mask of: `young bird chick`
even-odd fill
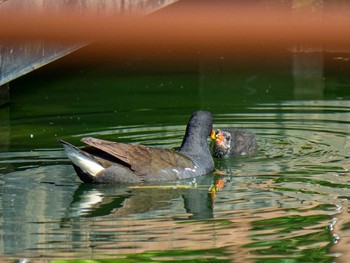
[[[217,158],[226,157],[239,156],[252,154],[256,152],[258,148],[258,143],[257,145],[255,134],[249,130],[237,128],[229,129],[222,130],[218,129],[215,133],[210,136],[214,141],[213,156]]]

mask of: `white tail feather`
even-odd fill
[[[82,153],[77,149],[69,145],[65,144],[63,144],[64,147],[68,157],[72,162],[74,164],[84,171],[85,172],[93,176],[97,175],[100,172],[105,169],[105,168],[95,161]]]

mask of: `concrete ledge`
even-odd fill
[[[80,41],[76,43],[60,43],[56,42],[54,43],[42,40],[32,41],[18,41],[6,39],[8,41],[0,40],[0,86],[49,63],[62,57],[88,44],[90,40]],[[104,13],[105,14],[130,13],[134,13],[146,15],[177,1],[178,0],[108,0],[104,1],[84,0],[76,0],[72,1],[60,0],[30,0],[26,1],[22,0],[0,0],[0,8],[2,11],[25,10],[29,10],[45,12],[47,10],[65,10],[65,9],[81,11],[85,11],[92,14]]]

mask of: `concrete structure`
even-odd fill
[[[12,41],[5,43],[0,41],[0,105],[8,101],[9,93],[9,87],[8,83],[12,80],[32,71],[70,53],[78,49],[87,44],[87,42],[83,43],[48,43],[44,41],[39,41],[35,43],[30,42],[26,43],[17,43]],[[49,9],[58,10],[63,8],[74,9],[91,12],[92,14],[99,13],[105,13],[109,14],[118,13],[130,13],[147,14],[176,1],[177,0],[103,0],[101,1],[87,0],[0,0],[0,10],[8,9],[11,10],[42,10]]]

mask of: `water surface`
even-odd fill
[[[349,212],[350,103],[348,61],[335,59],[333,54],[322,57],[323,64],[312,67],[301,67],[297,55],[288,54],[283,61],[262,61],[252,64],[201,62],[198,67],[184,70],[150,70],[110,68],[77,67],[61,70],[62,65],[39,71],[15,81],[11,87],[11,103],[1,108],[0,197],[0,253],[4,260],[33,259],[54,260],[93,259],[123,259],[127,262],[161,262],[165,261],[208,262],[344,262],[350,257],[347,247],[349,240]],[[256,133],[260,149],[255,155],[215,161],[217,170],[212,174],[191,180],[150,185],[139,187],[81,184],[57,140],[63,139],[81,146],[79,139],[86,136],[176,149],[180,145],[189,116],[196,109],[210,110],[214,115],[215,128],[234,127],[248,128]],[[225,183],[214,195],[208,190],[220,180]]]

